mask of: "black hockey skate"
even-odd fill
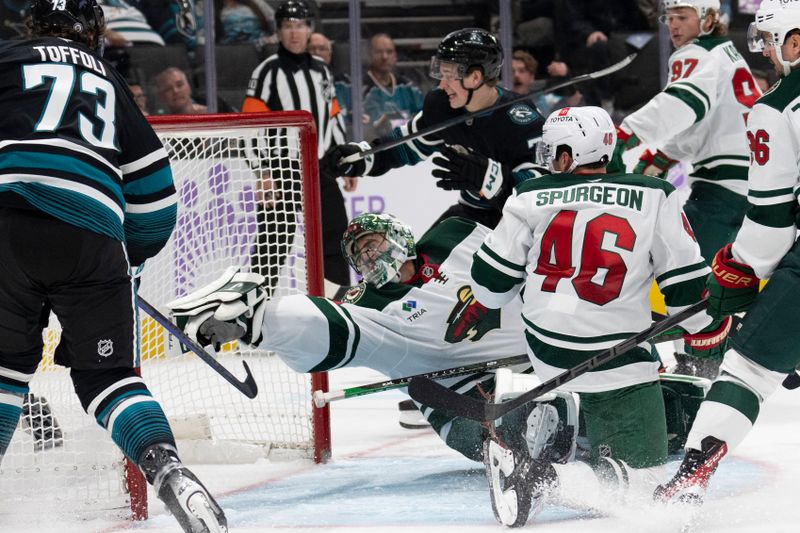
[[[509,527],[522,527],[531,515],[535,516],[543,507],[547,495],[555,486],[557,482],[556,472],[549,462],[532,459],[527,453],[510,449],[491,439],[487,439],[484,443],[484,458],[490,489],[490,494],[493,512],[500,523]]]
[[[683,461],[674,477],[668,482],[655,488],[654,499],[667,503],[674,502],[701,505],[710,478],[715,471],[720,461],[727,454],[727,446],[725,442],[710,436],[703,439],[701,443],[702,450],[688,449]]]
[[[227,533],[227,521],[221,508],[194,474],[181,464],[177,456],[175,449],[167,445],[156,445],[147,449],[139,463],[148,482],[152,484],[158,496],[177,520],[186,533]]]

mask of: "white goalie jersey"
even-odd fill
[[[636,134],[642,142],[660,149],[672,159],[690,162],[694,167],[690,181],[699,180],[714,182],[741,195],[747,195],[747,170],[749,155],[745,133],[746,121],[751,108],[761,93],[744,59],[728,38],[701,37],[675,51],[670,58],[670,80],[664,90],[639,110],[625,118],[621,127]]]
[[[486,307],[501,307],[516,297],[524,286],[523,318],[528,348],[536,373],[544,381],[576,365],[600,350],[607,349],[651,325],[649,290],[654,278],[663,293],[670,313],[699,301],[709,272],[672,186],[662,179],[639,175],[581,175],[557,174],[522,183],[505,205],[503,219],[475,254],[471,273],[475,295]],[[570,382],[564,389],[577,392],[599,392],[657,380],[659,363],[650,354],[649,345],[637,349]],[[681,325],[693,334],[711,323],[710,317],[702,313]]]

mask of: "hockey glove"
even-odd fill
[[[217,349],[223,344],[238,339],[248,344],[255,345],[261,340],[261,326],[264,318],[266,303],[266,293],[263,288],[265,278],[259,274],[238,272],[238,267],[230,267],[220,278],[184,297],[168,303],[177,324],[189,337],[204,346],[211,344]]]
[[[367,175],[372,166],[375,156],[371,156],[348,163],[340,161],[344,158],[371,149],[371,147],[369,143],[363,141],[359,143],[350,143],[333,146],[328,150],[320,161],[319,169],[321,180],[333,180],[342,176],[362,176]]]
[[[480,193],[485,199],[492,199],[502,188],[505,179],[511,179],[510,174],[502,164],[484,156],[473,152],[463,153],[450,146],[445,146],[438,155],[434,157],[432,161],[436,167],[432,172],[433,176],[439,180],[435,185],[445,190],[467,190]]]
[[[716,320],[710,325],[699,332],[694,334],[686,334],[683,336],[685,353],[692,356],[710,359],[722,359],[727,347],[727,338],[731,328],[732,317],[726,317],[721,320]]]
[[[634,147],[640,144],[640,139],[634,133],[629,132],[618,126],[617,129],[617,139],[614,151],[611,159],[606,168],[608,174],[626,173],[626,167],[623,159],[623,155],[625,151]]]
[[[728,244],[717,252],[712,262],[712,274],[707,281],[707,288],[709,292],[709,304],[708,313],[717,319],[747,310],[758,294],[760,281],[750,266],[735,260],[732,254],[732,245]]]
[[[638,162],[632,173],[643,174],[660,178],[665,179],[670,168],[679,161],[674,160],[659,150],[654,153],[647,149],[640,157]]]

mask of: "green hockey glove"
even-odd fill
[[[736,261],[732,254],[732,245],[728,244],[717,252],[712,262],[712,274],[707,281],[707,288],[709,292],[709,304],[708,313],[717,319],[747,310],[758,294],[760,280],[749,265]]]
[[[633,173],[658,177],[663,179],[667,177],[668,172],[671,167],[679,162],[670,158],[659,149],[654,153],[647,149],[640,157],[638,162],[633,171]]]
[[[607,173],[612,174],[626,173],[626,167],[623,159],[623,155],[625,151],[639,145],[641,141],[633,132],[629,132],[618,126],[616,131],[617,137],[615,148],[610,161],[606,168]]]
[[[732,319],[728,316],[720,320],[716,320],[710,325],[699,332],[694,334],[687,334],[683,336],[685,353],[692,356],[713,359],[722,359],[727,347],[727,339],[731,326]]]

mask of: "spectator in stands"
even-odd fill
[[[138,108],[142,111],[143,115],[148,116],[150,115],[149,111],[147,107],[147,100],[146,95],[142,86],[139,82],[133,81],[128,83],[128,87],[130,90],[134,98],[134,100]]]
[[[252,74],[242,108],[243,112],[256,112],[304,109],[312,113],[317,129],[318,148],[317,155],[321,158],[330,147],[345,143],[345,129],[333,88],[333,76],[325,63],[308,52],[309,39],[311,35],[313,14],[304,0],[285,0],[276,11],[279,45],[278,51],[256,67]],[[258,212],[259,238],[251,266],[254,271],[267,277],[267,291],[271,295],[278,285],[280,268],[291,248],[297,221],[294,188],[300,176],[297,168],[274,168],[275,153],[280,154],[286,147],[279,140],[263,139],[264,146],[254,147],[253,165],[258,165],[260,159],[262,209]],[[339,285],[350,285],[350,275],[348,267],[340,252],[340,241],[348,222],[341,189],[334,178],[320,181],[324,275],[326,280]],[[345,183],[346,190],[355,190],[356,178],[348,178]],[[266,265],[266,259],[277,255],[281,258]]]
[[[169,67],[160,73],[155,78],[159,99],[166,107],[166,112],[170,114],[198,114],[207,113],[207,106],[199,104],[192,99],[192,89],[185,72],[178,68],[174,67]]]
[[[557,34],[563,37],[556,40],[559,47],[560,64],[548,66],[548,70],[551,76],[566,76],[571,69],[573,75],[602,69],[628,54],[627,45],[622,33],[631,32],[652,31],[651,23],[642,8],[647,7],[648,14],[650,1],[640,0],[620,0],[613,2],[602,0],[564,0],[557,12]],[[612,78],[604,77],[586,84],[583,88],[585,104],[603,106],[609,113],[613,107],[613,99]]]
[[[348,113],[352,107],[351,85],[349,76],[345,73],[337,74],[334,73],[334,84],[336,91],[336,98],[339,104],[340,114],[344,120],[347,132],[347,137],[350,138],[351,126],[351,118]],[[331,42],[323,33],[315,32],[310,35],[308,46],[308,51],[311,55],[319,58],[332,69],[333,57],[333,50]]]
[[[259,47],[268,44],[277,42],[276,30],[274,16],[274,10],[263,0],[224,0],[215,2],[215,21],[217,42],[222,44],[251,43]]]
[[[150,25],[141,11],[124,0],[97,0],[104,13],[106,24],[106,46],[123,47],[134,45],[153,45],[164,46],[164,40]]]
[[[141,10],[152,28],[156,28],[166,44],[184,44],[189,52],[194,51],[198,43],[198,32],[202,27],[202,14],[197,8],[194,0],[127,0]]]
[[[424,96],[419,88],[409,79],[395,72],[397,61],[395,44],[389,35],[382,33],[373,36],[369,42],[369,55],[370,61],[365,82],[363,101],[364,105],[365,123],[371,131],[371,135],[364,134],[367,139],[387,134],[396,126],[401,125],[423,108]]]
[[[538,63],[532,55],[523,50],[518,50],[513,53],[512,60],[512,88],[514,92],[521,94],[525,94],[532,91],[536,79],[535,74],[538,67]],[[543,115],[549,115],[553,110],[568,106],[575,106],[580,104],[581,94],[572,92],[565,97],[555,93],[549,93],[539,94],[535,100],[536,106]]]
[[[28,34],[28,30],[25,19],[29,10],[29,0],[0,0],[0,40],[7,40],[25,38]]]

